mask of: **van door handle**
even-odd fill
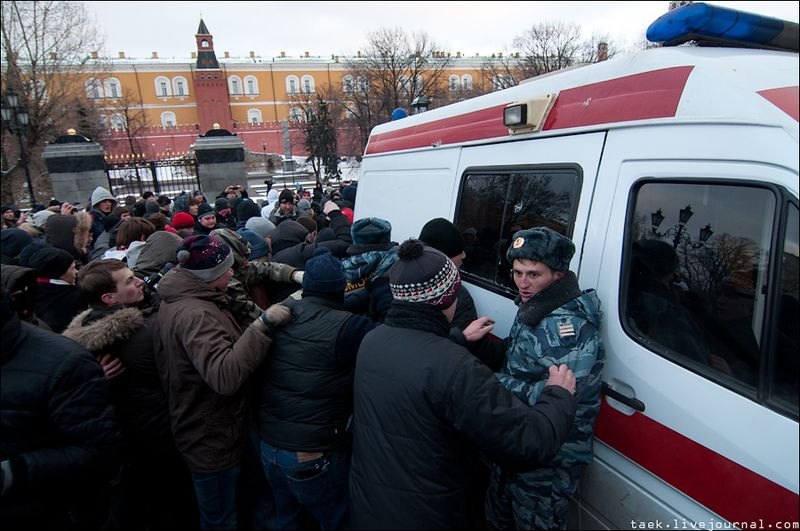
[[[617,401],[637,411],[641,412],[645,412],[645,404],[641,401],[635,398],[628,397],[611,388],[604,380],[602,383],[602,389],[603,393]]]

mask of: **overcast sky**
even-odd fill
[[[623,49],[633,46],[641,37],[650,23],[667,10],[668,1],[647,2],[468,2],[203,2],[146,2],[86,2],[86,6],[95,17],[100,32],[105,35],[105,52],[113,58],[121,50],[129,57],[149,58],[154,50],[162,57],[189,58],[191,52],[196,50],[194,35],[202,16],[214,38],[214,47],[220,58],[225,50],[235,57],[247,57],[251,50],[263,57],[278,56],[282,50],[289,56],[300,56],[307,51],[313,56],[352,55],[363,46],[369,33],[383,27],[400,27],[410,33],[420,31],[428,32],[445,51],[485,55],[504,50],[512,51],[512,39],[537,22],[560,20],[580,25],[585,39],[593,33],[606,34]],[[709,3],[731,7],[797,22],[800,2],[714,1]]]

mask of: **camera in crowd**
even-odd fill
[[[154,291],[157,289],[157,285],[161,278],[168,272],[173,268],[174,268],[176,264],[171,262],[167,262],[159,271],[150,275],[143,280],[144,284],[150,289]]]

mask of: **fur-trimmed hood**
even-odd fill
[[[72,215],[65,215],[59,214],[52,216],[48,219],[45,235],[46,241],[54,246],[70,252],[77,258],[82,258],[87,249],[85,248],[87,238],[91,233],[92,219],[90,214],[84,211],[80,211]]]
[[[145,322],[145,317],[142,311],[133,307],[125,307],[109,313],[99,319],[91,320],[90,317],[94,317],[99,310],[89,309],[79,314],[70,322],[63,335],[75,341],[92,353],[98,353],[121,341],[127,341]]]

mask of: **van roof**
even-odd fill
[[[652,48],[632,55],[618,56],[607,61],[537,77],[516,86],[377,126],[372,130],[365,155],[424,148],[433,149],[441,146],[525,137],[548,136],[570,132],[606,129],[651,123],[699,122],[734,123],[748,122],[784,127],[794,138],[798,138],[798,95],[799,55],[795,52],[734,48],[708,48],[692,46]],[[503,122],[503,110],[507,104],[543,96],[555,92],[557,97],[540,133],[511,134]]]

